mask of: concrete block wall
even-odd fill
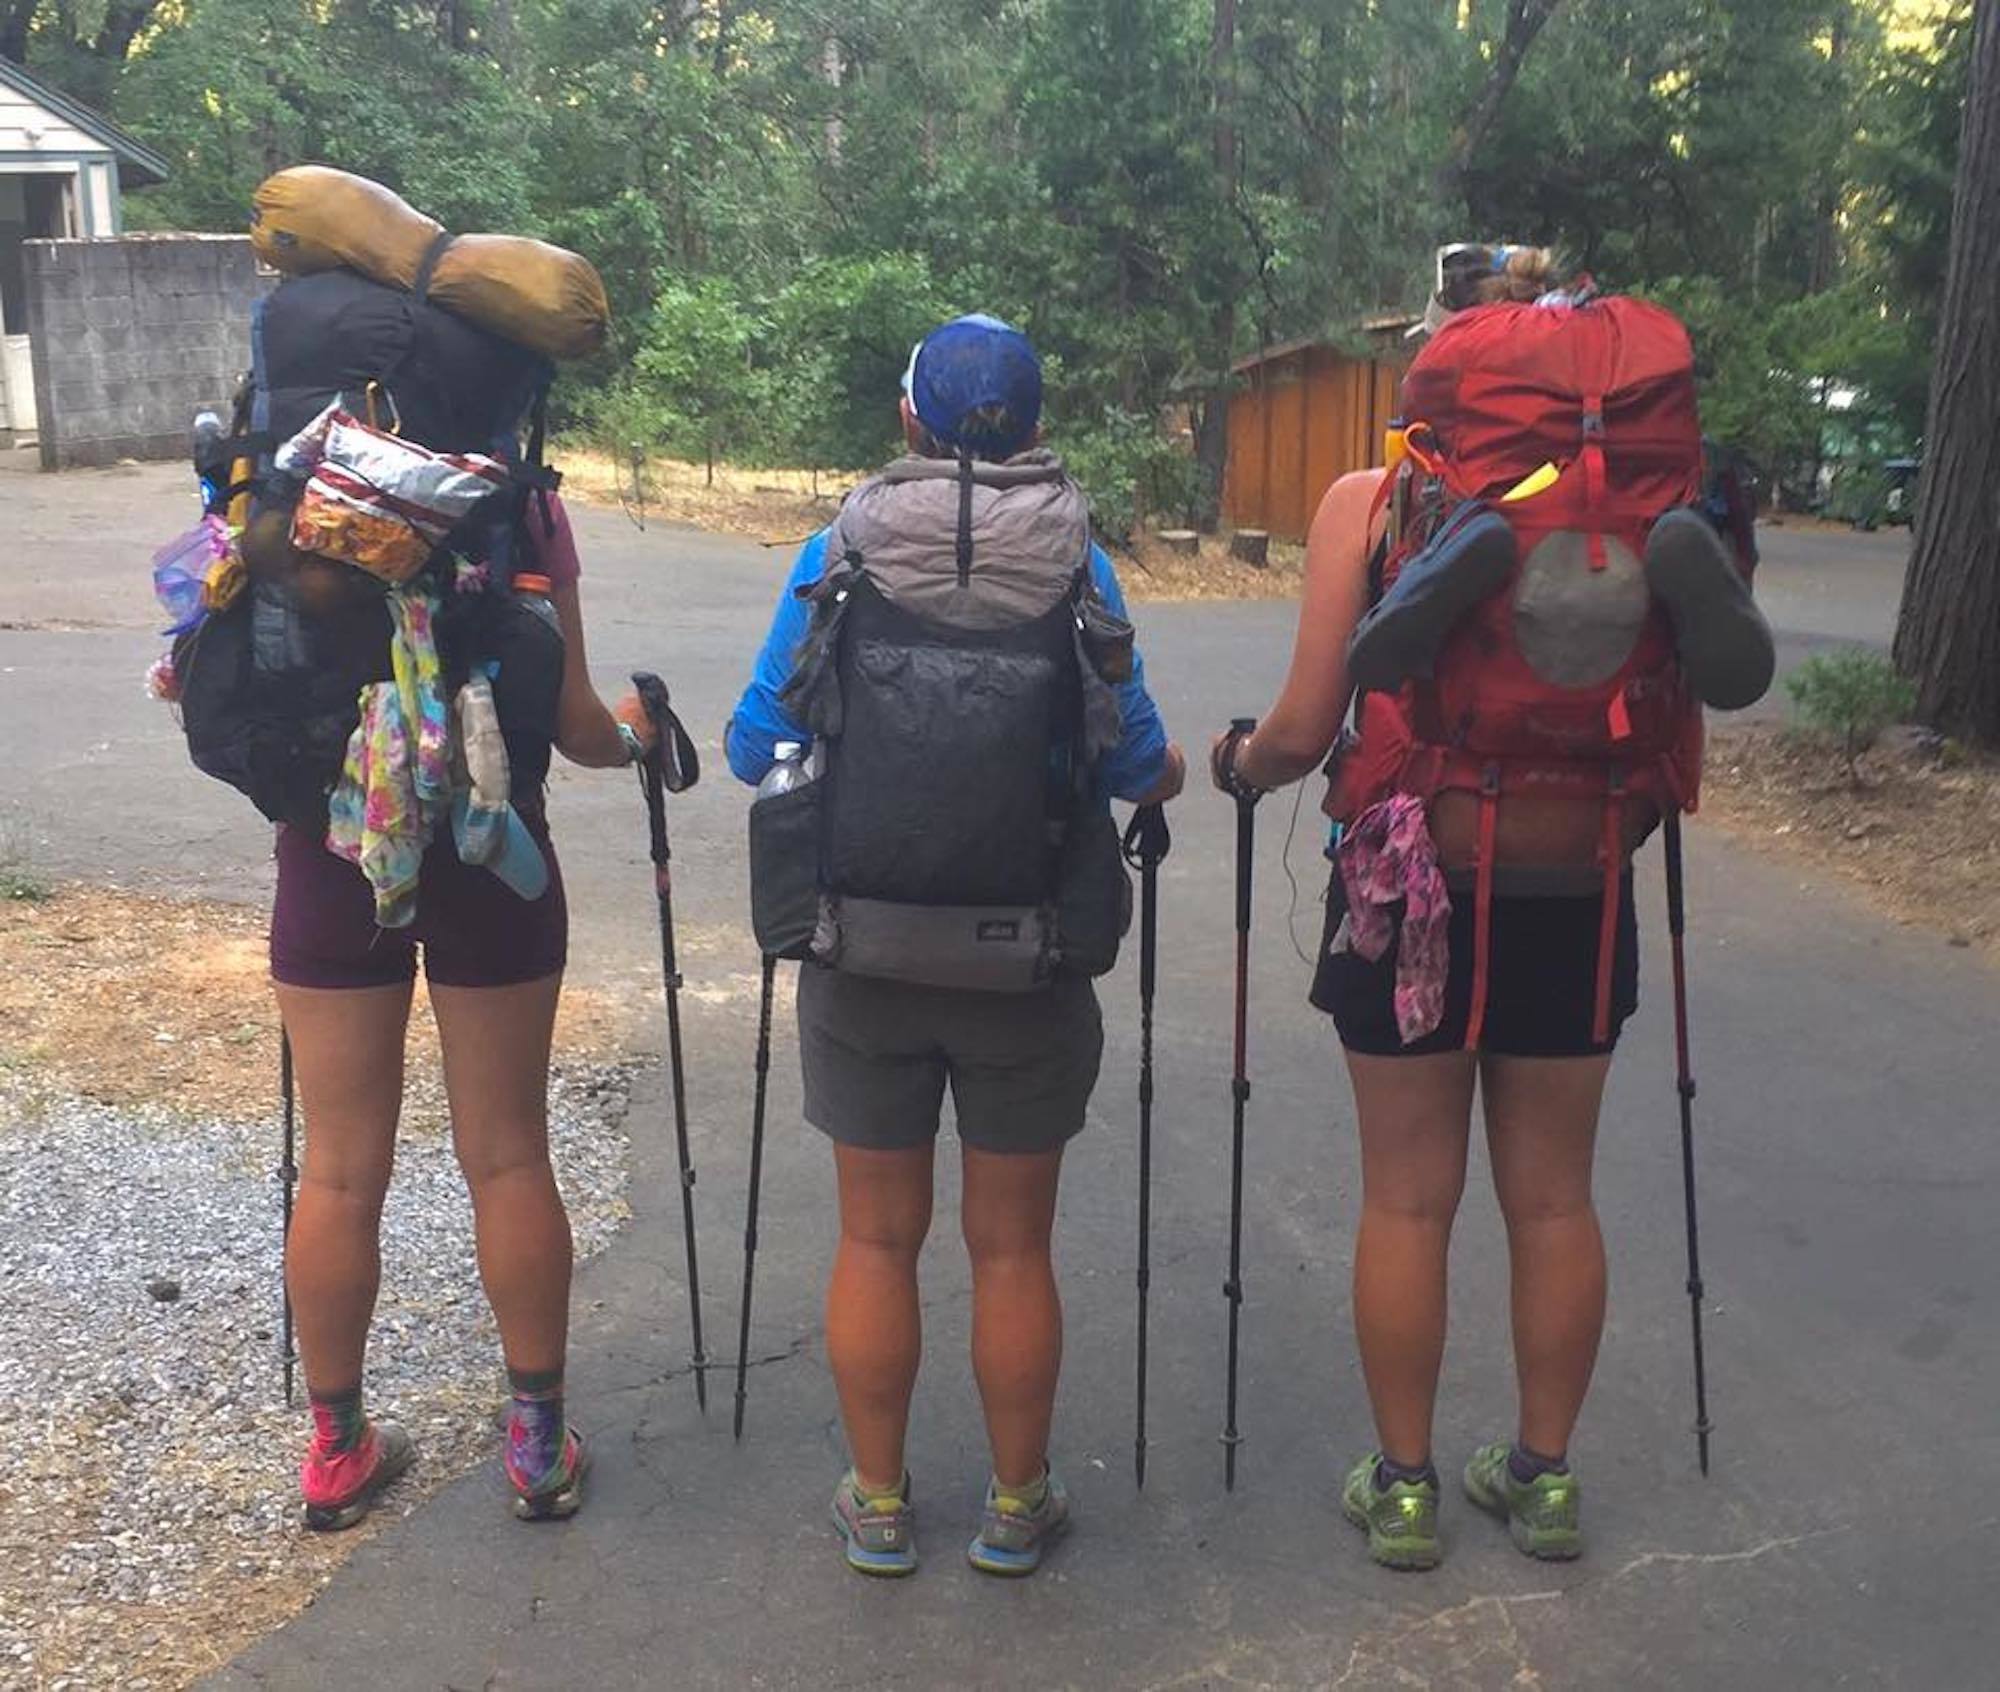
[[[141,235],[97,240],[34,240],[23,243],[28,334],[31,340],[42,466],[51,470],[108,465],[126,459],[174,459],[188,453],[191,419],[205,407],[225,416],[249,361],[249,322],[253,303],[265,289],[247,236]]]

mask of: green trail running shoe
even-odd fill
[[[1350,1470],[1343,1489],[1342,1506],[1345,1518],[1368,1533],[1370,1557],[1379,1564],[1395,1570],[1424,1571],[1437,1567],[1443,1557],[1437,1531],[1439,1490],[1435,1481],[1394,1480],[1385,1491],[1375,1484],[1380,1453],[1371,1453]]]
[[[1061,1481],[1050,1472],[1043,1500],[1032,1508],[1021,1500],[999,1491],[997,1483],[989,1482],[981,1531],[968,1547],[968,1560],[974,1569],[997,1576],[1020,1577],[1035,1573],[1052,1543],[1069,1527],[1070,1503]]]
[[[1569,1472],[1545,1472],[1526,1484],[1515,1478],[1509,1465],[1510,1443],[1502,1440],[1483,1447],[1472,1457],[1464,1472],[1464,1490],[1473,1503],[1507,1522],[1513,1542],[1522,1553],[1540,1560],[1565,1561],[1577,1558],[1583,1549],[1579,1521],[1580,1486]]]
[[[861,1492],[851,1469],[841,1480],[831,1502],[831,1517],[845,1544],[846,1561],[857,1573],[878,1578],[900,1578],[914,1573],[918,1566],[909,1478],[905,1474],[899,1495],[869,1496]]]

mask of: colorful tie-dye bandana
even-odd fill
[[[394,625],[391,681],[367,684],[360,692],[360,720],[350,740],[341,778],[329,802],[328,849],[362,869],[375,893],[376,920],[382,928],[404,928],[414,919],[422,857],[451,798],[450,731],[433,623],[437,602],[425,593],[391,592],[388,601]]]

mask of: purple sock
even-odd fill
[[[565,1447],[565,1426],[562,1371],[520,1371],[508,1369],[512,1398],[508,1432],[507,1466],[518,1479],[532,1486],[548,1476],[562,1463]]]
[[[1511,1448],[1508,1459],[1508,1469],[1513,1479],[1519,1484],[1526,1485],[1531,1484],[1544,1474],[1568,1474],[1567,1456],[1547,1457],[1516,1442]]]

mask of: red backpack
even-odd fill
[[[1510,796],[1525,793],[1597,806],[1602,816],[1603,913],[1596,984],[1595,1040],[1607,1038],[1628,800],[1648,800],[1662,811],[1694,807],[1701,754],[1701,709],[1683,683],[1667,618],[1648,593],[1641,561],[1651,524],[1670,508],[1695,502],[1702,493],[1702,455],[1689,336],[1670,312],[1636,299],[1597,296],[1577,305],[1492,304],[1454,315],[1416,357],[1401,385],[1407,455],[1377,496],[1388,517],[1377,594],[1465,500],[1483,500],[1511,522],[1520,560],[1507,583],[1463,619],[1438,650],[1431,677],[1359,701],[1359,740],[1345,760],[1328,808],[1345,821],[1394,792],[1430,799],[1451,789],[1479,795],[1474,977],[1466,1048],[1478,1046],[1486,1002],[1497,812]]]

